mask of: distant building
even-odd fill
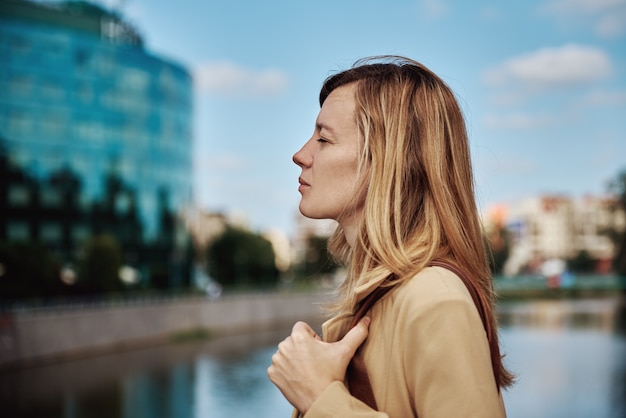
[[[280,273],[284,273],[288,271],[291,266],[292,260],[291,258],[292,254],[292,250],[291,245],[287,236],[283,231],[276,229],[267,230],[262,236],[271,243],[275,256],[275,265]]]
[[[186,69],[179,64],[155,56],[145,50],[141,36],[116,13],[83,1],[37,3],[23,0],[3,0],[0,4],[0,168],[0,241],[36,240],[45,242],[66,261],[75,260],[80,244],[94,234],[104,232],[114,235],[124,248],[126,261],[141,268],[145,278],[150,278],[152,270],[167,271],[173,281],[179,281],[188,244],[177,214],[192,199],[192,80]]]
[[[505,274],[517,274],[523,271],[539,271],[542,264],[549,260],[567,260],[575,257],[582,252],[586,252],[589,256],[597,261],[599,269],[606,270],[616,250],[608,232],[610,230],[623,231],[626,225],[626,218],[623,211],[615,210],[614,202],[610,198],[590,196],[577,200],[562,196],[542,196],[524,200],[515,205],[498,206],[494,216],[512,233],[512,246],[510,255],[505,267]]]
[[[333,233],[337,227],[337,223],[334,220],[326,219],[321,220],[308,218],[298,212],[295,216],[295,233],[293,239],[293,249],[292,262],[295,264],[302,262],[305,258],[307,253],[309,238],[314,237],[329,238]]]
[[[207,249],[219,236],[223,234],[227,227],[232,224],[228,217],[222,213],[210,212],[197,209],[188,209],[184,214],[186,229],[190,231],[196,251],[201,257]]]

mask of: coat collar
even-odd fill
[[[351,321],[353,315],[349,313],[343,313],[328,320],[322,324],[323,338],[325,342],[335,342],[343,338]],[[382,277],[357,285],[354,291],[355,297],[355,305],[357,305],[366,297],[376,289],[387,278],[384,276],[380,276]]]

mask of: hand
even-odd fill
[[[281,391],[287,400],[302,413],[306,412],[318,396],[334,381],[344,381],[347,366],[358,348],[367,337],[370,318],[364,317],[357,325],[346,334],[342,340],[334,343],[327,343],[322,340],[309,325],[303,322],[298,322],[294,325],[291,335],[278,344],[278,351],[272,356],[272,363],[267,372],[270,379]]]

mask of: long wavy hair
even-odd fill
[[[468,139],[463,114],[451,89],[434,73],[418,62],[400,56],[381,56],[359,60],[349,69],[331,76],[325,80],[320,92],[319,101],[321,106],[330,93],[339,87],[355,83],[355,116],[360,136],[359,169],[366,177],[359,194],[364,194],[364,213],[360,222],[356,242],[350,247],[340,226],[329,240],[328,249],[332,256],[347,267],[347,277],[338,290],[338,296],[331,307],[333,314],[352,314],[357,304],[355,289],[360,285],[392,276],[384,285],[394,286],[412,277],[435,260],[445,260],[463,270],[471,281],[465,285],[474,287],[486,305],[484,311],[494,373],[498,387],[509,387],[514,377],[504,368],[500,354],[494,305],[495,295],[474,194],[474,184]]]

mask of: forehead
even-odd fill
[[[317,121],[318,128],[327,127],[330,129],[340,129],[355,125],[355,104],[354,95],[355,85],[346,85],[338,88],[331,92],[324,102],[318,116]]]

